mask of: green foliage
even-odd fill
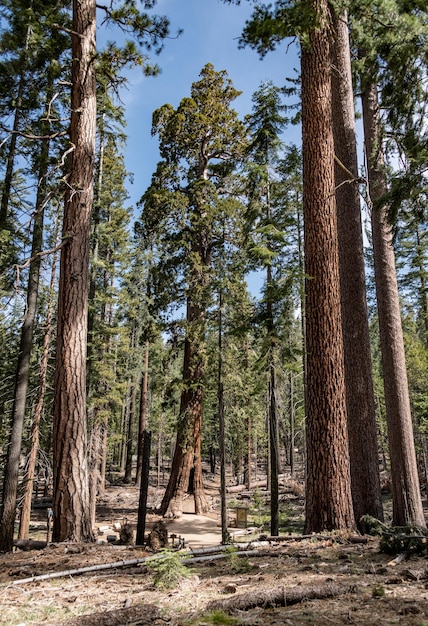
[[[400,554],[406,552],[421,554],[426,554],[428,549],[428,533],[427,529],[414,526],[406,526],[404,527],[393,527],[383,533],[381,537],[380,546],[380,551],[389,554]]]
[[[379,585],[378,586],[374,586],[372,589],[372,597],[376,598],[377,597],[384,597],[385,595],[385,590],[383,586]]]
[[[233,546],[228,546],[225,551],[225,553],[227,556],[227,564],[228,570],[235,574],[241,573],[245,573],[251,570],[251,565],[249,562],[248,557],[240,555],[239,550]]]
[[[224,626],[233,626],[241,623],[240,620],[232,616],[231,616],[220,610],[214,610],[216,611],[209,612],[190,620],[184,620],[183,624],[190,626],[194,624],[196,626],[208,624],[212,624]]]
[[[219,610],[217,611],[213,611],[211,614],[202,616],[202,623],[223,625],[226,626],[232,626],[238,623],[239,621],[238,619],[225,613]]]
[[[378,83],[384,123],[383,140],[387,158],[391,157],[393,164],[388,193],[380,200],[380,205],[388,208],[390,222],[394,225],[403,208],[414,215],[422,216],[426,206],[427,191],[426,174],[428,163],[427,157],[426,104],[427,94],[425,76],[425,70],[428,57],[428,13],[418,0],[380,0],[374,3],[362,0],[351,3],[350,18],[352,45],[358,53],[359,59],[354,65],[358,92],[362,91],[369,80]]]
[[[191,577],[193,574],[192,570],[185,565],[185,557],[181,551],[171,551],[165,548],[159,552],[159,556],[153,557],[145,562],[146,567],[153,575],[153,580],[154,586],[162,590],[168,590],[176,588],[183,579]]]

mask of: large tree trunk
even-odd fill
[[[346,12],[333,18],[333,24],[335,36],[333,50],[332,93],[333,127],[336,159],[335,172],[339,249],[340,279],[345,366],[346,396],[351,472],[351,482],[354,513],[357,523],[363,515],[368,514],[382,521],[383,515],[379,472],[376,419],[372,372],[366,293],[363,238],[358,181],[358,171],[353,92],[347,16]]]
[[[379,208],[372,207],[372,233],[376,289],[387,422],[390,455],[394,525],[414,525],[425,526],[416,460],[406,367],[396,270],[391,228],[387,221],[387,211],[385,207]],[[367,156],[369,188],[371,201],[375,204],[387,191],[384,157],[381,140],[381,132],[377,85],[371,81],[364,87],[362,98],[365,146]]]
[[[342,335],[336,209],[334,189],[334,150],[332,126],[330,52],[329,31],[327,22],[328,8],[325,0],[311,0],[306,7],[319,17],[319,27],[310,31],[309,41],[302,46],[301,66],[302,72],[302,114],[305,255],[306,291],[306,332],[307,364],[306,380],[307,414],[307,483],[305,532],[338,529],[351,529],[355,528],[350,485],[350,468],[347,429],[343,346]]]
[[[73,150],[69,156],[69,173],[64,211],[63,242],[58,301],[58,322],[54,414],[54,487],[53,502],[54,514],[53,541],[75,540],[93,540],[90,515],[88,476],[86,401],[86,363],[88,296],[88,269],[90,238],[90,222],[93,198],[93,189],[96,119],[96,82],[95,71],[96,5],[94,0],[73,0],[72,49],[72,82],[70,140]]]
[[[181,395],[179,423],[171,473],[161,507],[162,514],[170,516],[180,516],[182,512],[182,507],[184,495],[189,492],[193,492],[195,503],[195,514],[205,513],[209,508],[203,491],[202,474],[202,467],[200,454],[202,411],[202,387],[204,375],[203,334],[204,323],[202,310],[199,305],[193,302],[189,298],[187,306],[187,332],[185,342],[183,370],[183,380],[186,386]],[[191,470],[195,471],[191,479]]]
[[[21,333],[15,381],[14,395],[11,420],[11,429],[5,468],[3,488],[3,494],[0,524],[0,550],[11,551],[13,547],[14,524],[16,512],[19,475],[19,463],[26,406],[28,385],[30,373],[30,363],[33,340],[34,324],[37,306],[41,259],[40,254],[43,244],[44,211],[49,148],[49,141],[44,141],[41,148],[39,174],[39,182],[36,202],[32,240],[31,259],[28,281],[26,308]]]

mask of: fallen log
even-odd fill
[[[233,485],[226,487],[226,493],[237,493],[248,490],[247,485],[243,484],[239,484],[237,485]],[[267,487],[267,478],[263,478],[265,479],[256,480],[251,483],[250,491],[256,488],[263,487]],[[279,481],[285,481],[290,478],[290,474],[281,474],[277,477]]]
[[[105,612],[91,614],[74,618],[66,622],[67,626],[100,626],[122,626],[126,624],[137,624],[143,626],[163,626],[171,621],[164,617],[159,608],[153,605],[143,604],[137,605]]]
[[[14,547],[24,551],[37,550],[41,550],[47,547],[47,542],[45,541],[30,539],[18,539],[13,542]]]
[[[266,588],[238,595],[222,600],[217,600],[210,602],[207,606],[207,610],[219,610],[227,612],[231,612],[239,610],[248,610],[256,607],[271,608],[277,606],[287,606],[299,603],[307,600],[320,599],[325,599],[354,592],[355,588],[349,585],[346,586],[333,583],[327,583],[323,584],[302,587],[282,588]]]
[[[334,542],[360,544],[358,543],[364,544],[368,542],[367,537],[357,536],[324,535],[312,534],[305,535],[281,535],[275,536],[259,535],[259,541],[276,542],[297,542],[306,540],[327,541],[329,540]]]
[[[244,484],[237,484],[239,485],[234,485],[227,487],[226,488],[226,493],[238,493],[244,491],[245,491],[249,488]],[[264,479],[262,480],[256,481],[251,484],[251,489],[257,488],[260,487],[266,487],[267,485],[267,481],[268,480]]]
[[[164,554],[160,553],[158,554],[145,556],[143,557],[93,565],[85,566],[77,568],[59,571],[39,575],[35,575],[24,579],[20,579],[13,582],[14,585],[18,585],[47,580],[78,575],[106,570],[140,565],[149,560],[166,558]],[[217,554],[230,549],[230,545],[221,545],[210,548],[202,548],[194,550],[190,550],[181,553],[185,563],[200,555],[211,554],[211,559],[220,558],[224,555]],[[239,546],[235,546],[239,557],[240,551],[244,552]]]

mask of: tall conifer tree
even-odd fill
[[[163,268],[173,277],[183,272],[185,282],[181,287],[186,303],[186,327],[183,368],[183,388],[180,405],[177,439],[170,478],[161,507],[162,513],[170,515],[181,515],[184,494],[190,489],[194,492],[196,514],[204,512],[208,506],[203,489],[201,457],[201,426],[204,376],[205,372],[205,326],[207,309],[212,297],[210,273],[212,250],[221,215],[217,190],[223,179],[221,162],[232,164],[243,152],[245,129],[230,105],[239,94],[224,71],[216,72],[210,63],[202,69],[199,81],[192,85],[191,96],[182,100],[176,110],[168,104],[155,111],[153,119],[153,132],[159,135],[162,160],[159,164],[150,188],[143,197],[144,209],[141,222],[148,232],[155,233],[154,245],[160,250],[164,260]]]

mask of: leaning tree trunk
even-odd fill
[[[339,529],[353,529],[355,525],[351,496],[349,452],[346,419],[346,404],[341,314],[336,210],[334,187],[334,148],[332,126],[330,49],[327,4],[325,0],[313,0],[307,3],[308,9],[318,16],[319,28],[310,30],[309,41],[302,46],[301,66],[302,84],[302,122],[305,258],[306,288],[306,338],[307,360],[306,383],[307,415],[307,480],[305,532]]]
[[[347,416],[351,469],[351,482],[354,513],[357,524],[362,516],[368,514],[382,521],[383,517],[379,471],[375,404],[373,385],[365,278],[364,252],[359,188],[354,104],[347,16],[346,12],[332,18],[335,37],[333,51],[332,94],[333,126],[336,159],[335,172],[339,248],[340,282],[345,368]]]
[[[368,177],[371,202],[375,204],[372,208],[372,233],[376,290],[387,422],[390,456],[394,525],[414,525],[425,526],[416,460],[409,395],[396,270],[391,228],[387,220],[387,210],[385,206],[380,208],[375,205],[387,192],[384,156],[381,141],[381,129],[377,89],[377,85],[371,81],[363,88],[362,101],[365,145],[368,167]]]
[[[93,196],[96,119],[96,78],[95,74],[96,32],[96,4],[94,0],[73,0],[72,49],[72,80],[70,141],[73,149],[69,156],[67,190],[64,208],[63,241],[58,300],[58,326],[54,410],[53,455],[54,479],[53,506],[54,514],[53,541],[77,540],[93,540],[90,515],[88,476],[86,402],[86,367],[88,292],[88,271],[90,240],[90,224]]]
[[[15,385],[11,421],[11,429],[4,474],[3,494],[0,523],[0,550],[9,551],[13,550],[13,539],[19,477],[19,460],[21,449],[29,379],[30,373],[30,363],[39,286],[41,255],[43,240],[44,212],[49,149],[49,141],[45,140],[42,145],[40,154],[39,181],[35,210],[29,273],[27,291],[26,307],[21,332],[20,342],[15,380]]]

